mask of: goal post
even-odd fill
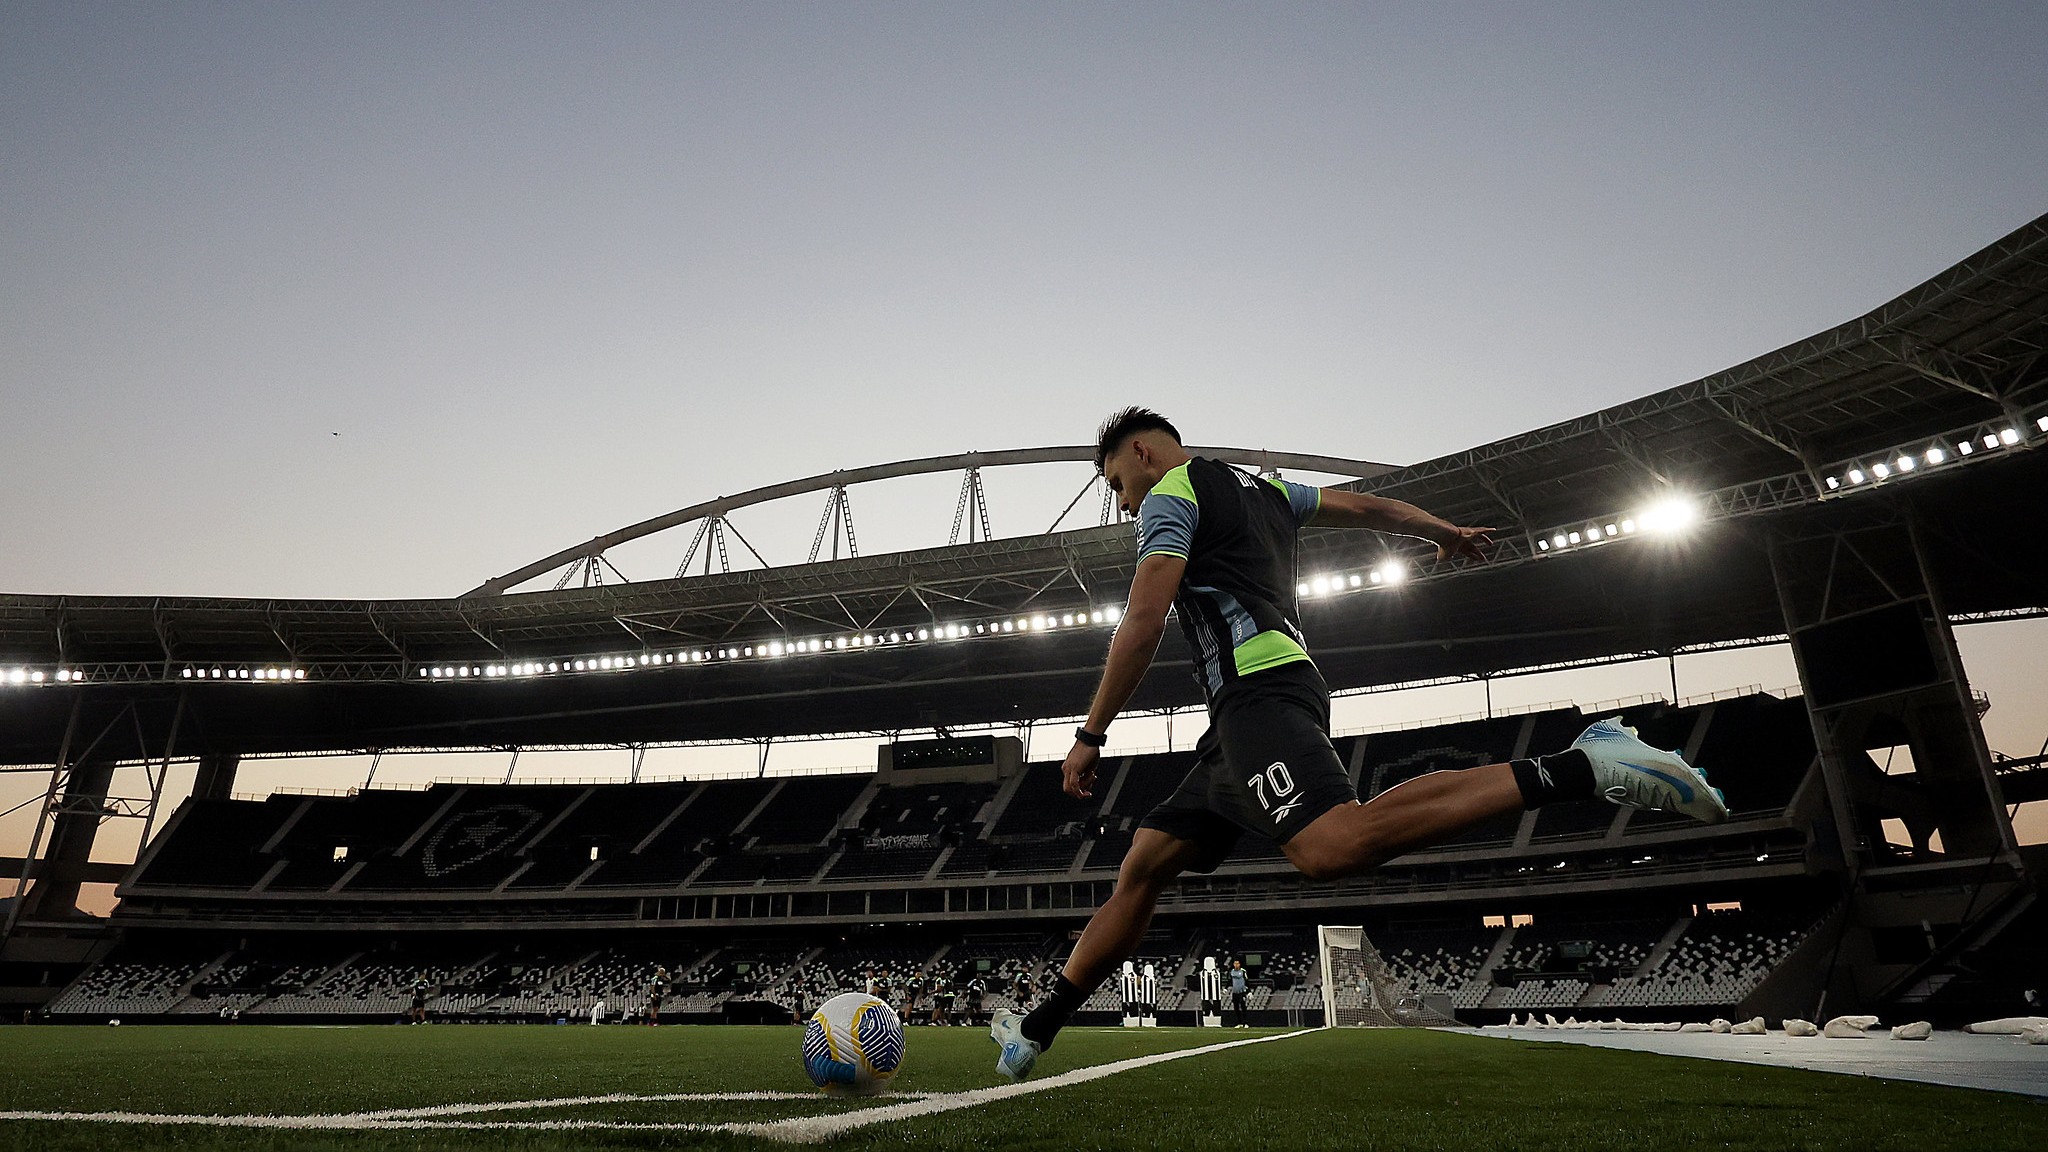
[[[1403,987],[1393,978],[1384,961],[1361,926],[1318,926],[1318,955],[1325,1026],[1430,1027],[1457,1025],[1446,1002],[1431,1006],[1416,990]]]

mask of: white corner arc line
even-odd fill
[[[757,1136],[788,1143],[819,1143],[872,1124],[927,1116],[1081,1083],[1171,1061],[1300,1036],[1319,1029],[1304,1029],[1270,1036],[1256,1037],[1132,1058],[1068,1071],[1042,1080],[1019,1082],[827,1116],[793,1118],[779,1121],[731,1124],[727,1130],[740,1134]]]

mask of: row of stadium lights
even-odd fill
[[[1689,528],[1700,519],[1699,507],[1694,499],[1682,496],[1671,496],[1660,500],[1631,516],[1595,520],[1584,524],[1556,529],[1535,539],[1538,554],[1555,553],[1645,534],[1675,535]]]
[[[1122,609],[1112,606],[1098,609],[907,629],[809,638],[684,651],[502,664],[437,665],[418,668],[417,677],[429,679],[506,678],[582,672],[624,671],[650,667],[765,659],[963,639],[974,636],[1058,631],[1072,628],[1115,624],[1122,617]]]
[[[1407,568],[1402,562],[1390,559],[1364,573],[1341,573],[1315,576],[1306,582],[1297,583],[1297,595],[1318,598],[1373,586],[1392,587],[1404,583],[1407,578]]]
[[[1873,485],[1926,468],[1933,468],[1960,461],[1982,452],[1992,452],[2019,445],[2024,437],[2020,426],[2008,427],[1954,439],[1952,449],[1945,443],[1885,454],[1880,459],[1855,462],[1838,474],[1825,477],[1824,483],[1830,493],[1865,485]],[[2034,419],[2035,427],[2042,433],[2048,433],[2048,414]]]
[[[525,662],[426,666],[415,670],[419,679],[493,679],[569,673],[622,671],[639,668],[763,659],[954,640],[985,635],[1052,632],[1092,626],[1113,625],[1122,618],[1122,609],[1114,606],[1075,612],[1050,613],[988,621],[940,624],[929,627],[765,642],[708,649]],[[305,681],[305,669],[285,667],[187,667],[180,669],[180,679],[211,681],[286,682]],[[0,684],[25,686],[50,683],[83,683],[87,678],[85,671],[60,667],[55,672],[19,667],[0,671]]]

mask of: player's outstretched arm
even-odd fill
[[[1363,528],[1393,534],[1417,537],[1437,545],[1439,560],[1462,556],[1482,561],[1494,527],[1458,527],[1403,501],[1340,489],[1321,489],[1320,505],[1307,523],[1317,527]]]
[[[1140,561],[1134,577],[1129,602],[1111,642],[1102,678],[1084,726],[1090,732],[1104,735],[1147,671],[1164,633],[1166,619],[1187,563],[1178,556],[1156,552]],[[1079,799],[1091,796],[1100,750],[1076,740],[1063,766],[1063,790]]]

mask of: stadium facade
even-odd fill
[[[12,862],[0,1002],[54,1018],[295,1019],[389,1013],[425,975],[440,1014],[527,1020],[643,1003],[657,964],[672,977],[665,1017],[773,1020],[822,992],[879,979],[923,1010],[979,980],[974,1007],[1025,998],[1108,890],[1134,823],[1186,770],[1186,752],[1120,758],[1088,803],[1060,795],[1053,762],[1028,762],[1018,741],[947,733],[1068,718],[1086,699],[1133,563],[1127,524],[986,540],[977,469],[1085,451],[1046,449],[881,466],[690,507],[560,551],[449,600],[321,601],[0,596],[0,763],[48,776],[29,858]],[[2048,216],[1866,316],[1698,382],[1462,453],[1405,467],[1224,450],[1249,467],[1335,470],[1455,520],[1509,524],[1491,564],[1455,567],[1363,534],[1305,533],[1299,590],[1316,661],[1339,689],[1457,679],[1789,640],[1801,675],[1797,694],[1631,703],[1623,717],[1708,767],[1736,813],[1716,828],[1612,809],[1524,813],[1351,882],[1308,883],[1263,843],[1169,892],[1143,953],[1163,975],[1162,1012],[1184,1012],[1201,955],[1255,957],[1263,1013],[1305,1012],[1318,1002],[1312,925],[1362,922],[1400,981],[1476,1020],[1512,1012],[1802,1015],[1907,1005],[1926,1018],[2027,1008],[2026,950],[2042,942],[2041,855],[2015,844],[2009,808],[2048,795],[2048,767],[1987,748],[1953,625],[2048,612],[2048,547],[2034,531],[2048,482]],[[605,786],[494,785],[232,800],[236,766],[247,757],[360,751],[615,746],[847,733],[901,737],[875,774]],[[1338,740],[1362,796],[1430,770],[1492,762],[1565,742],[1589,714],[1562,708]],[[953,545],[885,556],[854,555],[847,489],[861,480],[943,468],[966,470]],[[745,502],[809,492],[828,500],[809,564],[712,572]],[[605,582],[610,547],[696,526],[675,579]],[[89,862],[96,827],[116,815],[145,821],[147,845],[131,868]],[[1196,694],[1173,638],[1134,705],[1185,707]],[[155,806],[169,764],[197,761],[195,795],[161,820]],[[76,916],[78,885],[112,877],[121,884],[110,924]],[[109,795],[116,765],[146,766],[150,796]]]

